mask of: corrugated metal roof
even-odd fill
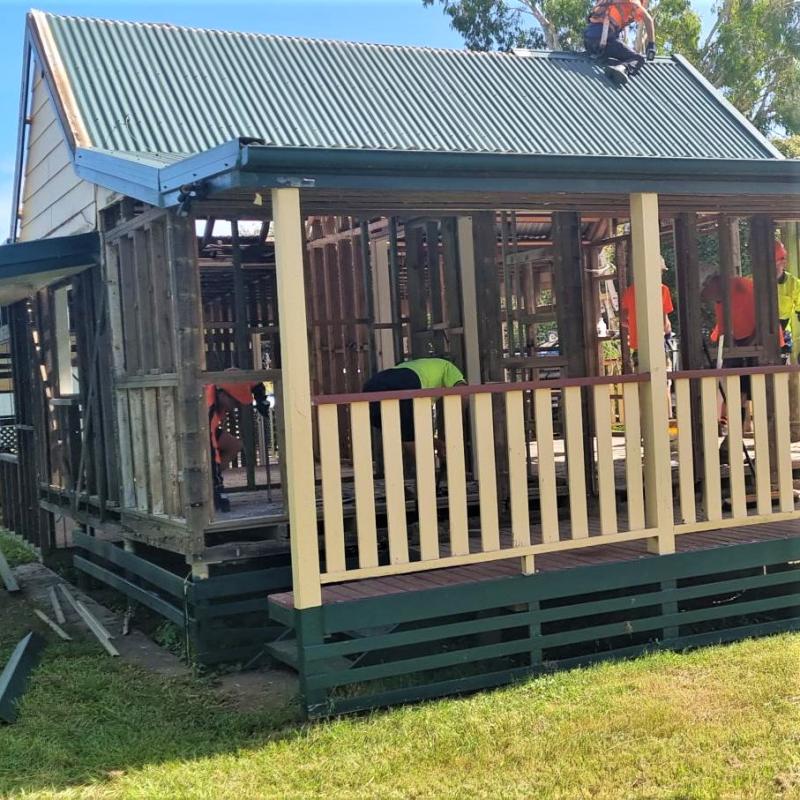
[[[773,159],[775,151],[687,67],[673,59],[658,59],[621,90],[613,86],[586,55],[540,53],[525,55],[388,46],[235,33],[72,17],[44,14],[92,146],[103,150],[156,154],[196,154],[237,137],[256,137],[275,147],[475,153],[743,159]]]

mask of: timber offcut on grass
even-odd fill
[[[24,693],[27,686],[29,676],[38,664],[45,645],[45,640],[35,632],[31,632],[20,641],[14,650],[0,677],[0,721],[11,723],[16,721],[18,714],[18,701]]]
[[[3,553],[0,550],[0,578],[3,582],[7,591],[10,593],[21,591],[19,585],[15,578]]]

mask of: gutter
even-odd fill
[[[187,196],[208,197],[233,189],[252,190],[287,187],[321,189],[443,192],[447,191],[614,194],[647,191],[668,194],[794,194],[800,192],[800,160],[782,159],[733,160],[590,156],[543,156],[316,149],[271,147],[251,138],[235,139],[205,152],[183,158],[171,164],[156,164],[145,156],[125,155],[78,147],[74,166],[80,176],[104,187],[163,208],[181,204]]]

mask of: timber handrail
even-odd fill
[[[613,376],[585,377],[535,381],[492,383],[458,386],[452,388],[399,390],[382,392],[365,392],[345,394],[319,395],[312,397],[312,406],[331,405],[343,405],[361,402],[378,402],[384,400],[405,400],[417,398],[435,398],[451,396],[470,396],[480,394],[506,394],[512,392],[591,386],[613,385],[628,383],[646,383],[650,378],[650,372]]]
[[[672,380],[683,379],[698,379],[710,377],[742,376],[749,375],[791,374],[800,372],[800,365],[770,365],[768,366],[752,366],[717,369],[713,368],[668,372],[668,378]]]

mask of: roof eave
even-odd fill
[[[265,189],[289,187],[308,189],[379,189],[399,191],[497,191],[539,193],[608,193],[610,188],[617,192],[655,192],[664,194],[737,195],[743,194],[766,195],[794,193],[800,190],[800,161],[772,159],[756,160],[644,158],[593,156],[526,156],[502,154],[471,154],[278,148],[235,140],[161,168],[128,157],[86,149],[76,152],[76,168],[80,176],[102,186],[160,207],[176,206],[187,187],[202,188],[203,195],[210,197],[234,189]]]

